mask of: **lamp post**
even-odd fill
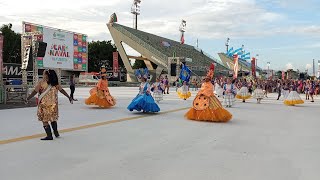
[[[241,55],[243,55],[245,53],[244,46],[243,44],[242,46]],[[243,78],[243,76],[242,63],[240,63],[241,67],[241,74]]]
[[[270,62],[267,62],[268,72],[268,79],[270,76],[270,69],[269,71],[270,67]]]
[[[131,13],[133,14],[135,19],[133,20],[135,20],[134,23],[135,29],[137,29],[137,18],[139,14],[140,16],[140,6],[141,0],[134,0],[133,4],[131,8]]]
[[[225,52],[228,52],[229,48],[228,49],[229,46],[230,38],[227,38],[227,40],[225,44],[226,45],[226,49],[227,51]]]

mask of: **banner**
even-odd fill
[[[57,68],[73,70],[80,71],[87,71],[87,63],[88,59],[87,46],[87,36],[85,35],[67,31],[53,28],[47,27],[41,25],[37,25],[30,23],[23,23],[23,32],[39,32],[43,34],[37,36],[37,40],[43,42],[47,43],[47,46],[44,58],[38,57],[37,60],[37,64],[38,68]]]
[[[113,52],[113,75],[114,77],[118,77],[119,68],[118,57],[118,52]]]
[[[238,56],[236,53],[234,56],[233,54],[234,62],[234,74],[233,78],[236,79],[238,75],[238,68],[239,70],[238,65]]]
[[[286,72],[282,71],[282,80],[285,80],[285,73]]]
[[[0,77],[2,77],[3,69],[3,42],[4,38],[0,33]]]
[[[252,72],[252,76],[255,77],[256,77],[256,58],[252,57],[251,64]]]

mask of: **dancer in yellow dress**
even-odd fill
[[[219,122],[227,122],[232,119],[232,114],[225,109],[223,107],[219,100],[216,98],[213,92],[213,85],[211,82],[212,79],[214,74],[214,65],[212,64],[208,73],[201,87],[201,88],[198,93],[193,102],[193,106],[185,115],[186,118],[192,120],[200,121]]]
[[[97,105],[102,108],[106,108],[114,106],[116,103],[115,99],[111,95],[108,88],[108,83],[106,70],[104,66],[101,69],[100,76],[101,74],[101,78],[95,88],[94,88],[90,90],[90,94],[91,96],[87,99],[85,100],[85,104],[90,105]]]
[[[186,65],[182,64],[182,68],[181,69],[179,78],[183,83],[183,84],[179,89],[178,87],[177,93],[179,97],[180,98],[185,100],[189,98],[190,96],[191,98],[191,92],[189,90],[189,86],[188,84],[190,80],[191,75],[191,71]]]

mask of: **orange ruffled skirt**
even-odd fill
[[[190,120],[202,121],[215,122],[227,122],[231,120],[232,118],[232,114],[228,111],[225,109],[223,107],[220,102],[215,96],[207,97],[209,102],[209,106],[208,107],[204,109],[200,108],[200,109],[196,107],[199,103],[205,103],[206,105],[206,102],[195,102],[198,99],[200,99],[198,94],[198,96],[196,96],[193,107],[185,114],[185,117]]]
[[[96,105],[102,108],[106,108],[114,106],[116,103],[115,99],[108,93],[110,92],[105,93],[105,92],[101,90],[97,90],[97,88],[94,88],[90,90],[90,92],[91,96],[87,99],[85,100],[85,104],[88,105]]]

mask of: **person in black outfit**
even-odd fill
[[[77,99],[74,99],[75,85],[74,74],[72,74],[72,76],[70,78],[70,92],[71,90],[70,97],[71,97],[73,101],[77,101]]]

